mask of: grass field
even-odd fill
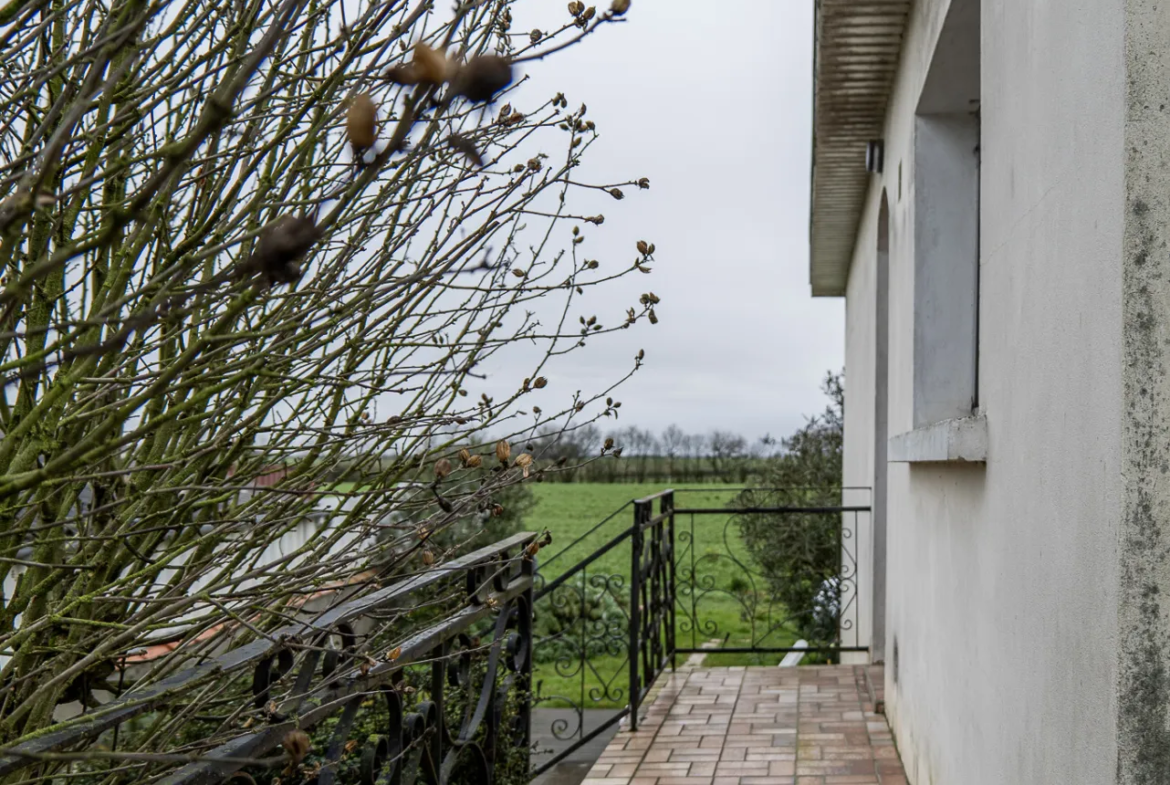
[[[677,611],[676,640],[679,648],[696,648],[709,643],[730,647],[746,647],[764,637],[769,627],[766,587],[754,581],[749,571],[756,568],[728,514],[704,515],[677,514],[676,541],[680,607]],[[541,552],[540,569],[545,581],[551,581],[617,537],[633,524],[633,500],[664,490],[660,485],[614,484],[544,484],[532,486],[538,503],[526,522],[526,529],[552,532],[553,544]],[[543,682],[541,694],[565,696],[577,702],[584,693],[592,707],[618,707],[625,705],[628,662],[624,654],[593,656],[584,672],[577,671],[578,662],[537,662],[536,679]],[[588,567],[586,573],[572,576],[566,585],[576,590],[605,576],[621,576],[621,584],[627,588],[630,571],[630,541],[626,539]],[[735,495],[735,490],[676,485],[675,508],[723,508]],[[711,654],[704,663],[711,665],[776,665],[781,655]],[[774,647],[790,646],[796,637],[784,630],[768,635],[764,645]],[[690,583],[700,588],[688,594],[681,588]],[[549,602],[547,598],[537,605],[538,616]],[[624,690],[619,697],[612,693],[613,686]],[[624,606],[629,597],[618,592]]]
[[[699,515],[680,513],[675,516],[677,586],[676,645],[680,648],[726,647],[747,648],[755,642],[777,648],[792,645],[797,636],[786,630],[768,631],[775,625],[769,615],[767,587],[750,572],[759,570],[727,513]],[[543,696],[561,696],[566,700],[543,703],[553,708],[571,703],[593,708],[619,708],[627,704],[628,660],[626,653],[631,545],[628,537],[567,581],[561,595],[576,608],[583,590],[609,578],[609,613],[605,616],[609,632],[614,654],[593,654],[583,670],[580,664],[578,634],[585,625],[574,627],[574,643],[563,646],[569,656],[560,661],[538,661],[534,673]],[[628,530],[634,521],[634,500],[659,493],[666,487],[660,484],[616,483],[543,483],[530,485],[537,503],[524,522],[525,530],[552,533],[553,543],[539,553],[539,570],[545,582],[551,582]],[[675,484],[675,509],[724,509],[738,492],[737,486]],[[713,666],[778,664],[782,654],[708,654],[704,663]],[[551,611],[551,597],[537,603],[537,634],[541,634],[539,618]],[[358,490],[351,482],[334,486],[343,493]],[[588,625],[591,633],[601,632],[599,624]],[[660,510],[660,502],[654,501],[654,513]]]

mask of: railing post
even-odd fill
[[[843,591],[844,587],[842,579],[845,561],[844,542],[845,514],[838,516],[839,524],[836,528],[836,547],[838,558],[838,567],[836,577],[836,582],[833,595],[830,600],[835,599],[836,625],[835,645],[839,649],[842,644],[842,637],[841,626],[844,621],[843,607]],[[829,659],[832,664],[840,664],[840,652],[829,655]]]
[[[667,493],[662,497],[661,506],[662,514],[666,516],[665,522],[667,546],[666,561],[666,584],[665,591],[667,628],[666,632],[667,642],[667,652],[670,659],[672,673],[676,668],[676,600],[675,533],[674,496],[673,491]]]
[[[629,632],[629,685],[630,731],[637,731],[638,721],[638,713],[641,697],[639,673],[641,620],[641,568],[643,544],[643,526],[647,518],[648,502],[637,501],[634,508],[634,521],[631,539],[631,562]]]
[[[518,709],[519,719],[519,743],[524,757],[523,770],[530,771],[532,744],[531,722],[533,705],[533,695],[535,586],[538,564],[535,556],[530,559],[521,559],[521,575],[533,578],[532,583],[518,600],[516,608],[519,639],[521,664],[517,675],[519,684],[520,704]]]
[[[446,704],[444,692],[447,684],[447,676],[448,658],[453,648],[450,641],[445,641],[438,644],[434,650],[431,671],[430,702],[435,706],[435,716],[440,718],[445,716]],[[440,724],[437,728],[430,729],[423,758],[429,758],[435,775],[440,771],[444,755],[444,735]],[[493,763],[498,757],[499,751],[496,747],[499,743],[497,730],[497,736],[489,751]]]

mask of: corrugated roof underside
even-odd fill
[[[899,58],[911,0],[817,0],[816,26],[814,138],[813,155],[810,279],[814,296],[843,296],[868,183],[865,160],[867,142],[882,136],[886,111]]]

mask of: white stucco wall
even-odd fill
[[[1118,538],[1122,507],[1122,261],[1125,191],[1125,3],[1115,0],[982,0],[981,404],[989,425],[989,460],[986,466],[890,464],[886,684],[887,711],[912,785],[1111,783],[1117,778]],[[873,322],[877,216],[883,186],[890,198],[890,432],[896,435],[913,427],[913,132],[915,107],[949,0],[925,0],[914,5],[887,129],[885,173],[875,178],[859,236],[847,292],[846,484],[872,484]]]
[[[871,489],[874,485],[874,441],[873,437],[876,345],[874,338],[876,311],[873,293],[876,286],[876,252],[854,262],[848,284],[846,303],[845,435],[843,462],[843,484],[846,488]],[[843,525],[852,525],[856,519],[858,531],[857,546],[858,567],[856,592],[858,633],[857,642],[862,646],[872,645],[873,555],[872,516],[844,515]],[[872,492],[856,490],[843,494],[845,504],[863,506],[872,504]],[[867,223],[860,242],[876,249],[876,221]],[[866,657],[843,655],[842,663],[865,661]]]

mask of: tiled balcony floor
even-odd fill
[[[874,713],[863,667],[835,666],[788,668],[710,668],[663,676],[659,695],[649,707],[637,733],[622,732],[615,736],[582,785],[907,785],[905,775],[884,716]]]

